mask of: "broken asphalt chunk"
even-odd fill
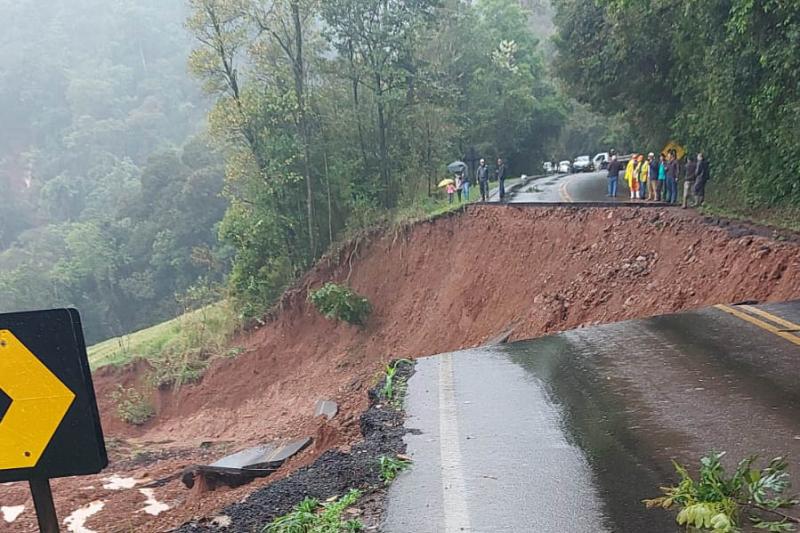
[[[329,420],[336,416],[338,412],[338,405],[336,402],[328,400],[318,400],[315,407],[314,413],[314,417],[325,416]]]
[[[276,471],[284,462],[310,445],[312,439],[307,437],[288,441],[277,441],[249,448],[223,458],[209,465],[195,465],[186,469],[182,476],[183,483],[189,488],[193,488],[198,478],[203,482],[202,486],[209,490],[213,490],[220,485],[235,487],[251,482],[255,478],[267,476]]]

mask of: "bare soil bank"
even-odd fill
[[[279,309],[264,326],[241,339],[242,355],[217,361],[199,384],[153,394],[158,416],[142,428],[134,429],[117,420],[108,394],[120,383],[137,383],[145,369],[141,364],[125,370],[102,369],[94,376],[106,434],[117,439],[111,471],[157,482],[155,497],[172,508],[156,518],[141,512],[144,498],[136,491],[107,492],[94,477],[54,482],[59,513],[62,518],[83,504],[105,499],[105,508],[85,523],[96,531],[162,531],[210,514],[266,484],[312,462],[332,447],[346,451],[361,438],[358,419],[368,406],[366,391],[377,382],[384,364],[393,359],[418,357],[478,345],[513,328],[512,341],[587,325],[653,315],[719,303],[733,303],[745,300],[774,301],[800,298],[800,243],[774,239],[759,229],[721,224],[682,211],[632,208],[597,209],[473,206],[466,213],[364,237],[324,260],[282,299]],[[194,495],[173,478],[183,467],[266,439],[314,435],[316,443],[269,480],[229,491]],[[330,280],[347,283],[370,300],[376,310],[364,329],[326,321],[306,302],[307,290]],[[26,510],[8,530],[35,531],[35,519],[25,485],[0,487],[0,506],[26,505]],[[313,405],[319,398],[339,401],[340,414],[331,423],[313,419]]]

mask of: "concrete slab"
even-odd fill
[[[207,467],[200,467],[211,469],[238,469],[251,471],[256,470],[275,470],[286,460],[308,446],[311,442],[311,437],[284,442],[274,442],[247,449],[223,458]]]
[[[329,421],[336,416],[338,412],[338,405],[336,402],[328,400],[319,400],[316,404],[314,412],[314,417],[325,416]]]
[[[265,477],[276,471],[284,462],[310,445],[313,440],[309,437],[287,441],[277,441],[249,448],[223,458],[209,465],[195,465],[185,470],[182,479],[185,485],[190,489],[194,486],[198,477],[202,479],[202,485],[210,490],[219,485],[234,487],[245,484],[258,477]]]

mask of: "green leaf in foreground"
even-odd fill
[[[355,504],[361,497],[363,493],[356,489],[351,489],[347,494],[330,502],[322,503],[313,498],[306,498],[289,513],[277,518],[263,529],[263,533],[326,533],[355,532],[363,530],[363,525],[359,520],[353,519],[344,520],[342,516],[345,510]]]
[[[685,467],[677,463],[673,463],[680,480],[676,486],[662,487],[663,496],[643,501],[648,508],[679,509],[676,521],[688,530],[718,533],[739,533],[746,518],[756,529],[774,532],[786,532],[795,531],[800,518],[787,512],[797,506],[798,501],[787,496],[790,485],[787,462],[782,458],[774,458],[766,467],[759,469],[754,467],[758,456],[751,456],[739,462],[733,474],[728,474],[722,463],[725,454],[712,452],[701,459],[698,477],[694,478]]]

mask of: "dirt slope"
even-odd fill
[[[200,442],[213,443],[209,455],[274,437],[314,435],[318,443],[285,470],[308,463],[330,446],[345,446],[358,437],[357,414],[366,407],[366,389],[375,382],[383,364],[391,359],[422,356],[477,345],[513,327],[512,339],[520,339],[594,323],[616,321],[714,304],[746,300],[777,301],[800,297],[800,245],[750,234],[747,229],[717,227],[684,212],[671,210],[474,207],[467,213],[364,238],[324,261],[284,298],[272,321],[240,341],[244,354],[216,362],[200,384],[157,394],[158,418],[139,431],[115,421],[107,395],[119,382],[134,382],[138,373],[104,370],[95,377],[107,434],[121,439],[119,457],[140,446],[147,450],[164,449],[161,456],[115,467],[118,472],[159,480],[198,460]],[[193,516],[209,514],[223,504],[237,499],[252,488],[192,496],[174,480],[156,489],[156,497],[174,508],[155,519],[140,512],[143,497],[80,489],[101,484],[91,479],[57,481],[61,517],[97,498],[106,499],[105,509],[87,521],[87,526],[103,532],[135,527],[137,531],[168,529]],[[370,299],[375,309],[366,329],[326,321],[306,303],[306,289],[330,280],[346,282]],[[24,487],[0,488],[0,505],[26,504],[28,509],[12,526],[18,530],[33,530],[33,517]],[[343,412],[329,424],[311,418],[314,401],[325,397],[339,401]]]

